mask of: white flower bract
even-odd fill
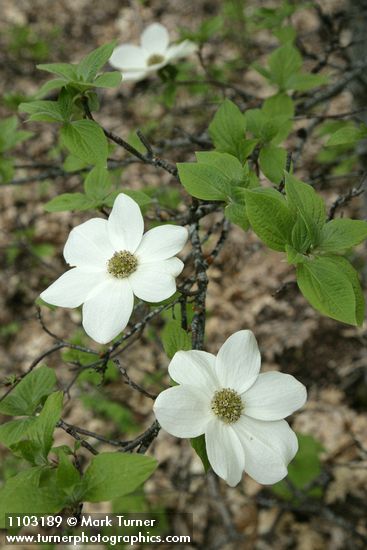
[[[260,484],[273,484],[287,476],[287,467],[299,448],[297,438],[284,418],[303,406],[306,400],[306,388],[292,376],[273,371],[260,374],[261,357],[254,334],[246,329],[235,333],[226,340],[216,357],[204,351],[180,351],[175,354],[168,369],[172,379],[179,384],[162,392],[155,401],[154,410],[157,420],[165,430],[175,436],[183,438],[193,438],[204,434],[208,459],[215,473],[232,486],[238,485],[244,471]]]
[[[124,80],[137,81],[144,79],[151,73],[158,70],[174,60],[192,54],[198,47],[188,39],[176,45],[169,45],[169,35],[167,29],[159,23],[153,23],[144,30],[141,36],[141,46],[137,46],[133,44],[123,44],[115,48],[109,61],[112,66],[122,72]]]
[[[74,228],[69,235],[63,251],[65,261],[74,268],[65,273],[41,294],[41,298],[47,303],[58,306],[73,308],[83,305],[83,326],[88,335],[96,341],[103,344],[109,342],[121,332],[127,325],[132,312],[135,296],[149,302],[159,302],[172,296],[176,290],[175,278],[180,274],[184,266],[182,261],[174,256],[184,248],[189,233],[183,226],[165,225],[156,227],[144,233],[144,222],[139,206],[135,201],[125,194],[119,194],[114,203],[109,219],[93,218]]]

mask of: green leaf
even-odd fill
[[[259,157],[259,161],[260,167],[265,176],[271,181],[277,184],[282,180],[284,172],[286,166],[287,154],[285,149],[269,144],[262,147],[260,151]]]
[[[252,65],[253,69],[255,70],[262,76],[268,80],[271,80],[271,74],[269,70],[265,67],[256,62],[253,62]]]
[[[278,133],[273,137],[272,142],[275,144],[280,143],[286,139],[291,131],[293,126],[293,119],[295,111],[294,101],[287,95],[283,93],[279,93],[265,100],[262,107],[262,112],[268,117],[276,117],[275,120],[279,121],[278,128]]]
[[[229,203],[226,207],[224,211],[225,216],[230,222],[234,223],[240,227],[246,232],[250,226],[246,210],[246,196],[244,188],[237,186],[232,189],[231,197]],[[259,187],[259,183],[254,173],[250,171],[246,189],[255,189]]]
[[[153,458],[139,454],[133,454],[115,453],[104,453],[94,456],[90,464],[83,477],[83,495],[82,500],[90,502],[95,502],[108,501],[112,499],[129,493],[133,491],[147,479],[148,479],[157,467],[157,461]]]
[[[277,49],[269,56],[269,60],[268,62],[273,82],[277,84],[281,90],[286,90],[288,81],[293,74],[298,72],[302,66],[302,58],[298,50],[289,42]]]
[[[269,141],[277,135],[279,128],[275,125],[273,120],[271,116],[265,114],[262,110],[258,109],[248,109],[245,115],[247,128],[249,132],[253,134],[258,140],[262,140],[264,142]]]
[[[58,98],[58,102],[59,108],[63,118],[63,122],[69,122],[74,108],[74,102],[75,92],[67,89],[63,87]]]
[[[269,57],[269,70],[259,67],[256,63],[253,67],[271,82],[277,85],[280,91],[292,90],[305,91],[309,90],[315,87],[320,86],[328,82],[328,78],[324,75],[304,73],[300,72],[303,63],[300,53],[292,43],[292,36],[294,31],[292,28],[290,34],[290,39],[286,39],[285,44],[274,51]]]
[[[294,102],[287,94],[283,93],[278,93],[270,97],[265,100],[262,107],[262,112],[269,116],[282,116],[286,117],[290,119],[294,116],[295,111],[295,107]]]
[[[312,244],[311,238],[308,231],[305,223],[302,217],[298,217],[294,226],[292,230],[292,244],[295,250],[299,253],[303,254],[309,251]]]
[[[177,166],[181,183],[189,194],[197,198],[205,200],[221,200],[225,201],[231,193],[230,180],[217,170],[216,166],[200,163],[178,163]]]
[[[223,178],[227,180],[231,187],[248,187],[250,183],[250,173],[248,163],[243,164],[235,157],[227,153],[223,153],[212,151],[208,152],[196,152],[195,155],[199,163],[213,166],[221,173]]]
[[[122,77],[121,73],[117,71],[112,71],[114,72],[103,73],[105,74],[100,75],[93,81],[93,85],[96,87],[112,88],[117,86],[121,83]]]
[[[320,442],[309,435],[297,434],[299,445],[299,449],[297,455],[288,467],[288,478],[294,487],[300,491],[304,490],[314,480],[321,474],[321,466],[320,455],[324,449]],[[292,493],[285,481],[281,481],[272,486],[271,490],[277,495],[290,501],[293,497]],[[318,488],[306,492],[310,496],[319,496],[318,492]]]
[[[84,194],[80,193],[66,193],[57,196],[48,202],[44,205],[44,209],[48,212],[75,211],[82,211],[91,209],[95,208],[96,204],[96,200],[89,197]]]
[[[310,185],[304,183],[287,173],[285,176],[285,186],[287,199],[290,206],[300,214],[304,222],[313,245],[317,245],[320,238],[320,232],[326,220],[325,207],[323,200]]]
[[[52,311],[55,311],[57,308],[58,307],[50,304],[49,304],[43,300],[39,297],[34,301],[35,305],[36,305],[40,307],[46,307]]]
[[[329,221],[323,226],[319,245],[317,249],[324,252],[342,252],[363,242],[367,237],[367,222],[359,220],[355,220],[344,218]]]
[[[242,165],[237,158],[229,154],[210,151],[212,152],[196,152],[198,163],[182,163],[177,165],[182,183],[190,194],[199,198],[210,200],[225,200],[231,204],[235,203],[244,204],[245,200],[242,188],[249,188],[258,187],[258,183],[254,174],[250,172],[248,164]],[[235,222],[234,219],[236,209],[231,207],[227,209],[228,216],[232,216],[232,221],[242,226],[242,219]]]
[[[16,439],[10,448],[15,456],[22,458],[28,461],[33,465],[48,465],[47,458],[53,442],[53,433],[56,425],[61,415],[63,399],[63,392],[55,392],[48,397],[42,410],[37,417],[32,417],[30,422],[24,426],[26,429],[23,433],[22,437]]]
[[[171,70],[175,67],[172,65],[167,65],[158,71],[158,74],[164,84],[161,96],[158,96],[158,100],[162,102],[164,106],[168,109],[172,109],[174,105],[176,99],[177,91],[177,86],[174,80],[176,69],[173,71]]]
[[[349,277],[345,270],[337,268],[335,261],[327,257],[315,257],[315,258],[297,266],[297,283],[302,293],[314,308],[323,314],[337,320],[353,325],[357,325],[356,312],[356,301],[354,289]]]
[[[245,190],[247,216],[254,231],[269,248],[280,251],[284,251],[286,244],[291,242],[291,233],[294,222],[293,217],[285,201],[280,193],[272,189],[260,189],[256,190]]]
[[[226,99],[219,108],[208,128],[210,136],[217,150],[228,153],[236,157],[242,162],[244,162],[248,154],[247,150],[245,133],[246,127],[245,117],[234,103],[230,100]]]
[[[97,123],[91,120],[78,120],[71,123],[64,125],[61,130],[61,140],[63,144],[71,153],[86,162],[93,165],[102,164],[106,162],[108,154],[108,143],[103,131]]]
[[[9,448],[20,441],[24,438],[27,431],[31,424],[36,421],[36,417],[29,417],[22,419],[12,420],[5,423],[0,426],[0,442],[4,445]]]
[[[111,56],[114,49],[116,45],[116,41],[103,45],[93,51],[85,57],[82,60],[78,65],[77,70],[77,74],[85,81],[89,82],[93,80],[96,76],[98,72],[107,62]]]
[[[250,132],[264,144],[271,141],[275,141],[279,142],[279,136],[283,136],[285,128],[289,127],[289,118],[284,115],[277,115],[258,109],[251,109],[246,112],[246,122],[248,131]]]
[[[91,170],[87,176],[84,182],[84,189],[86,194],[89,198],[94,200],[101,201],[108,195],[111,190],[112,184],[111,177],[107,169],[103,166],[97,166]]]
[[[58,460],[58,465],[56,475],[57,486],[67,489],[76,485],[80,483],[81,475],[71,462],[70,457],[71,452],[69,448],[65,448],[65,446],[55,448],[51,450],[57,454]]]
[[[0,134],[1,138],[6,137],[6,135],[13,134],[16,132],[18,121],[16,116],[11,116],[4,119],[0,120]]]
[[[334,262],[335,268],[343,272],[348,278],[353,288],[355,299],[355,313],[356,321],[358,326],[362,326],[364,321],[365,313],[365,301],[364,296],[359,279],[358,273],[357,272],[346,258],[340,256],[330,255],[328,258],[329,262]]]
[[[51,91],[61,88],[67,83],[67,82],[68,81],[62,78],[58,78],[56,79],[52,79],[44,83],[35,95],[36,99],[41,98],[45,96]]]
[[[211,466],[208,459],[206,448],[205,440],[205,436],[204,434],[194,438],[190,438],[190,442],[193,448],[201,460],[204,468],[205,473],[207,473],[211,468]]]
[[[285,26],[275,30],[274,29],[274,34],[282,44],[286,43],[287,42],[294,42],[297,36],[297,31],[291,26]]]
[[[125,188],[122,188],[120,192],[121,192],[127,195],[132,198],[135,202],[137,202],[140,208],[142,208],[150,204],[152,201],[151,197],[142,191],[129,189]]]
[[[287,260],[289,264],[297,265],[297,264],[306,262],[307,261],[307,257],[299,252],[298,253],[296,249],[289,245],[285,245],[285,251],[287,255]]]
[[[88,106],[91,112],[96,111],[98,111],[100,107],[100,103],[98,94],[94,91],[90,90],[84,93],[88,103]],[[109,151],[113,153],[113,151],[115,147],[116,146],[111,143],[109,145]],[[94,82],[93,85],[94,87]]]
[[[249,228],[250,224],[247,216],[245,204],[237,203],[229,203],[225,208],[224,213],[227,220],[239,226],[246,232]]]
[[[258,139],[254,138],[255,139],[248,139],[244,140],[243,145],[241,149],[242,153],[242,159],[246,159],[251,155],[255,148],[258,143]]]
[[[27,431],[27,438],[29,439],[39,447],[42,453],[43,458],[46,459],[52,446],[53,440],[53,434],[56,424],[59,420],[61,415],[63,403],[63,391],[55,392],[49,395],[40,413],[36,418],[36,422],[32,423]]]
[[[334,132],[330,137],[325,146],[336,146],[348,144],[348,145],[352,145],[356,144],[359,140],[364,139],[367,135],[367,127],[364,125],[359,126],[352,125],[354,126],[345,126]]]
[[[103,204],[112,208],[115,200],[117,196],[121,193],[125,194],[132,198],[139,206],[142,209],[151,203],[152,200],[151,197],[142,191],[129,189],[125,188],[120,189],[122,190],[114,191],[104,199]]]
[[[65,502],[65,498],[60,491],[46,487],[39,487],[40,479],[45,470],[39,467],[35,467],[23,471],[7,480],[5,484],[0,490],[0,528],[5,528],[5,514],[50,514],[58,512],[64,507]]]
[[[63,163],[62,168],[67,172],[72,172],[81,170],[87,166],[87,163],[79,158],[71,154],[66,157],[64,162]]]
[[[52,63],[50,64],[41,64],[37,65],[37,69],[44,71],[54,74],[68,81],[77,80],[76,68],[77,66],[73,64],[63,63]]]
[[[177,351],[184,350],[191,350],[192,346],[190,337],[186,331],[182,329],[180,324],[177,320],[172,320],[165,325],[161,335],[163,347],[168,357],[171,358],[174,356]]]
[[[33,135],[33,133],[16,129],[18,126],[18,120],[16,116],[11,116],[0,121],[0,152],[5,152],[11,149],[23,141],[27,139]]]
[[[264,114],[261,109],[250,109],[245,112],[246,126],[248,131],[258,138],[262,138],[262,129],[264,125],[268,119]]]
[[[57,101],[36,100],[31,102],[23,103],[19,104],[19,111],[27,113],[31,115],[29,118],[30,121],[63,122],[64,120],[63,115],[61,111],[60,106]]]
[[[19,383],[0,403],[0,413],[13,416],[25,416],[34,414],[35,411],[42,399],[50,394],[54,389],[56,382],[56,377],[53,370],[44,366],[42,366],[26,375]]]
[[[27,461],[33,466],[45,466],[45,461],[42,450],[41,445],[31,440],[24,438],[11,446],[11,450],[13,455],[17,458]]]
[[[313,74],[305,73],[298,73],[290,76],[287,81],[287,90],[305,91],[327,84],[329,80],[326,75]]]
[[[221,30],[224,24],[224,18],[218,14],[217,16],[206,18],[201,22],[200,22],[198,27],[196,27],[195,31],[190,31],[186,29],[180,34],[181,38],[189,39],[196,42],[203,43],[208,42],[209,39],[218,34]]]
[[[11,181],[14,175],[14,163],[13,159],[0,158],[0,183],[7,183]]]

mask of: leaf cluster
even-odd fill
[[[44,365],[25,376],[0,403],[0,414],[19,417],[0,425],[0,442],[11,450],[15,456],[28,463],[28,467],[16,475],[7,479],[0,491],[0,528],[5,528],[5,514],[16,513],[33,513],[38,514],[59,512],[65,508],[77,509],[80,502],[96,502],[107,501],[127,494],[133,491],[153,473],[157,464],[155,459],[142,455],[118,453],[102,453],[93,457],[84,472],[77,468],[74,459],[74,451],[67,446],[53,447],[53,433],[61,417],[63,402],[63,392],[55,391],[56,377],[53,370]]]
[[[347,219],[326,220],[325,206],[321,198],[310,185],[300,181],[290,174],[286,174],[285,181],[286,196],[274,189],[262,188],[246,191],[246,209],[248,218],[254,231],[269,248],[286,253],[288,262],[296,266],[297,280],[298,286],[305,297],[315,309],[332,318],[353,325],[362,325],[364,317],[364,299],[357,273],[348,260],[341,255],[367,238],[367,223],[363,221]]]
[[[151,201],[150,197],[141,191],[127,189],[115,190],[112,181],[111,175],[105,167],[99,166],[95,166],[87,175],[84,181],[84,193],[77,192],[60,194],[46,204],[44,208],[48,212],[71,211],[81,211],[95,209],[100,209],[105,206],[112,207],[114,200],[119,193],[123,192],[132,198],[142,207],[148,205]]]
[[[45,83],[39,91],[37,96],[42,97],[55,89],[59,89],[66,86],[74,89],[80,92],[85,92],[93,88],[108,88],[117,86],[121,82],[122,76],[120,72],[116,71],[99,74],[100,70],[109,60],[116,45],[116,41],[103,45],[94,50],[82,59],[78,64],[63,63],[37,64],[37,68],[53,75],[57,77]]]
[[[291,41],[288,41],[276,49],[271,53],[268,59],[268,66],[264,67],[256,63],[253,64],[254,68],[271,84],[277,87],[280,92],[293,91],[307,91],[316,87],[322,86],[328,82],[328,78],[324,75],[302,72],[303,61],[299,50],[293,45]]]

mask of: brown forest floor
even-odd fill
[[[363,533],[361,506],[366,497],[367,469],[367,418],[363,412],[367,402],[367,386],[363,376],[366,366],[366,328],[352,328],[322,317],[308,305],[292,284],[279,291],[284,282],[294,280],[293,269],[277,253],[266,250],[252,233],[246,234],[234,227],[218,260],[209,271],[208,312],[206,347],[215,353],[226,337],[236,330],[250,327],[255,333],[262,353],[264,369],[276,369],[293,374],[308,387],[309,399],[305,408],[292,419],[292,426],[298,432],[312,435],[323,444],[322,463],[328,478],[323,502],[338,517],[346,520]],[[236,528],[247,536],[246,543],[224,544],[217,548],[331,550],[350,548],[350,529],[333,517],[320,517],[318,510],[283,510],[271,505],[272,493],[245,476],[239,488],[231,489],[220,483],[221,498],[213,494],[201,472],[201,465],[187,441],[180,441],[162,432],[149,450],[160,461],[160,467],[146,485],[147,500],[172,512],[193,512],[197,547],[203,548],[204,540],[219,541],[226,532],[218,505],[222,503],[230,509]],[[64,271],[62,248],[70,229],[91,214],[45,214],[42,205],[57,193],[80,189],[80,179],[75,177],[50,179],[46,182],[1,188],[0,248],[19,243],[15,260],[5,257],[0,280],[0,315],[2,352],[1,357],[1,378],[24,371],[35,357],[53,344],[36,319],[34,301],[47,283]],[[200,21],[218,12],[220,1],[124,2],[120,0],[17,0],[1,0],[0,53],[2,92],[32,93],[43,79],[43,74],[35,70],[34,56],[26,47],[19,52],[8,47],[14,25],[26,26],[49,43],[48,61],[75,61],[99,45],[116,37],[123,41],[136,40],[143,25],[159,19],[174,33],[177,25],[195,29]],[[215,103],[208,101],[203,105],[199,95],[190,97],[183,89],[172,111],[152,101],[148,83],[106,92],[98,119],[105,126],[124,136],[153,120],[157,125],[151,141],[182,136],[184,131],[199,135],[205,129],[215,110]],[[141,341],[126,352],[123,360],[136,380],[149,380],[151,391],[159,391],[167,359],[160,344],[146,331]],[[86,381],[84,388],[76,387],[62,417],[70,422],[101,433],[109,432],[122,439],[127,437],[101,414],[83,406],[78,399],[78,392],[89,389]],[[142,429],[152,421],[151,402],[118,381],[111,382],[102,390],[107,397],[131,409],[134,422]],[[33,124],[34,138],[19,148],[19,164],[51,162],[46,153],[56,138],[49,124]],[[137,188],[169,182],[168,175],[135,163],[122,172],[122,185]],[[60,310],[44,314],[49,326],[66,339],[74,333],[80,322],[79,311]],[[34,231],[32,243],[54,245],[52,255],[40,260],[33,252],[20,232],[28,228]],[[317,142],[305,146],[301,175],[309,176],[317,166],[314,161]],[[323,188],[325,199],[330,206],[336,196],[350,186],[350,182],[341,179]],[[60,382],[65,383],[71,378],[70,367],[54,355],[46,364],[55,368]],[[195,146],[168,150],[165,157],[173,161],[192,160]],[[222,59],[226,58],[226,45],[213,41],[205,51],[209,58],[219,51]],[[351,97],[345,92],[330,109],[348,109]],[[247,85],[250,91],[258,91],[260,79],[251,73]],[[5,473],[13,467],[7,452],[0,448]],[[312,29],[313,20],[310,14],[308,21],[298,20],[300,30]],[[58,429],[58,443],[73,444],[70,437]],[[360,203],[357,198],[347,212],[358,216]],[[21,168],[15,176],[20,179],[30,174]],[[11,114],[2,105],[0,115]],[[270,38],[266,34],[258,43],[263,44]],[[153,80],[153,90],[158,90],[159,84]],[[265,87],[259,95],[267,95]],[[161,328],[158,320],[153,328]],[[89,505],[84,510],[97,509]]]

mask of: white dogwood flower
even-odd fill
[[[159,302],[172,296],[176,290],[175,278],[180,274],[184,266],[182,261],[175,256],[185,245],[189,233],[184,227],[172,225],[164,225],[153,228],[143,235],[144,227],[143,218],[138,204],[126,194],[119,194],[114,203],[109,219],[93,218],[74,228],[69,235],[63,251],[65,261],[74,268],[65,273],[41,294],[41,298],[46,302],[57,306],[75,308],[83,304],[83,326],[88,335],[96,341],[103,344],[109,342],[125,328],[131,315],[135,296],[149,302]]]
[[[215,473],[232,486],[238,485],[244,471],[259,483],[270,484],[278,482],[287,475],[287,466],[298,450],[297,437],[284,419],[306,403],[306,388],[291,375],[274,372],[259,374],[261,359],[256,340],[251,331],[242,330],[231,335],[220,349],[217,357],[204,351],[180,351],[175,354],[169,366],[169,375],[179,384],[162,392],[155,401],[154,411],[158,421],[165,430],[175,436],[183,438],[194,438],[204,433],[208,459]]]
[[[166,27],[158,23],[153,23],[144,30],[141,36],[141,46],[137,46],[132,44],[123,44],[115,48],[109,61],[112,66],[122,72],[124,80],[138,81],[144,79],[151,73],[158,70],[174,60],[180,58],[185,57],[193,53],[197,48],[196,44],[187,39],[177,45],[169,45],[169,35]]]

